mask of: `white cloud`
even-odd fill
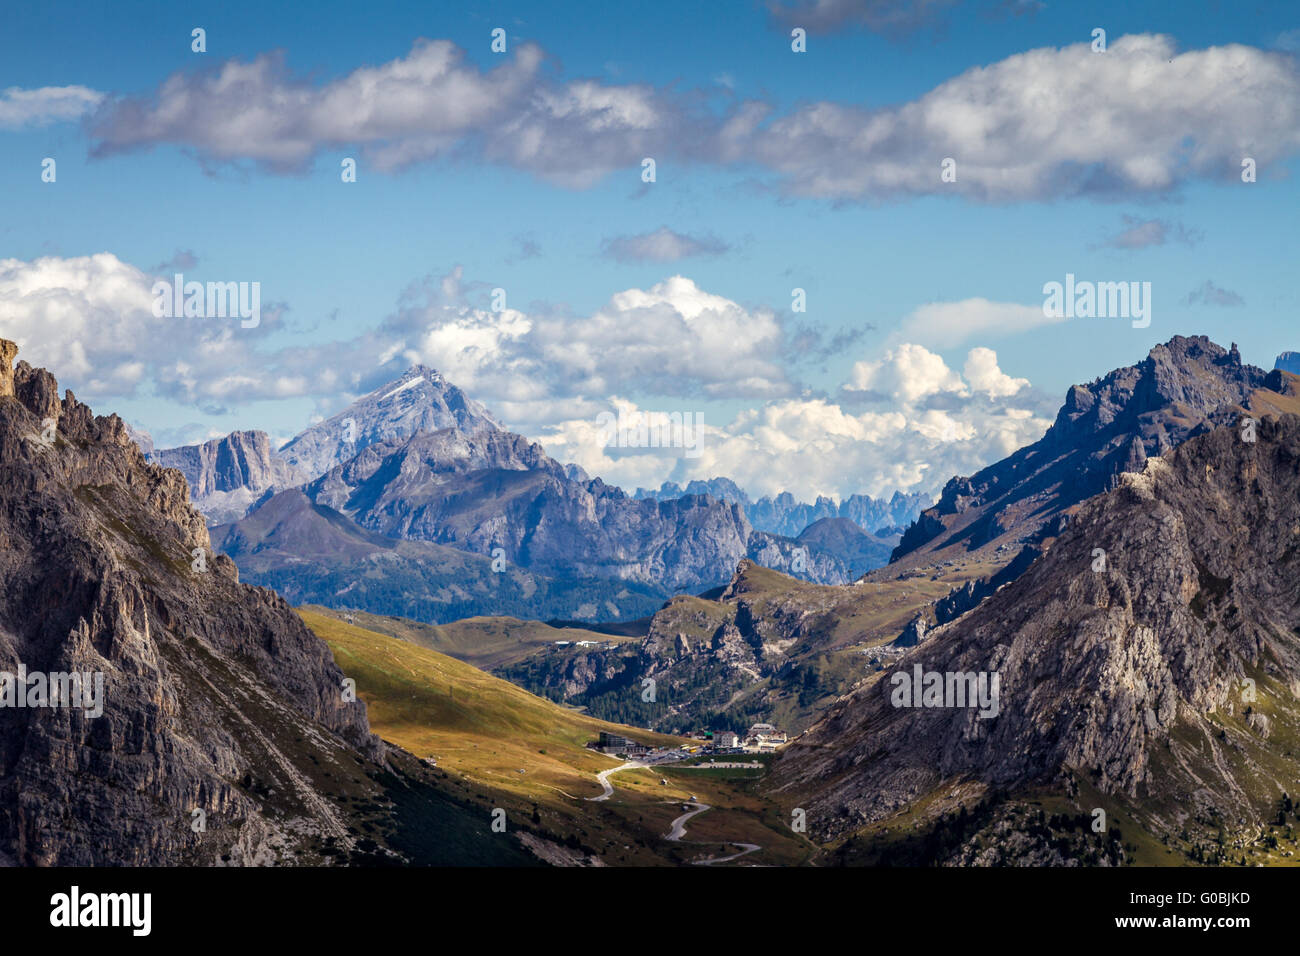
[[[264,335],[276,325],[265,316],[258,330],[242,330],[237,321],[156,319],[152,314],[151,275],[106,253],[70,259],[0,260],[0,335],[18,340],[24,360],[45,367],[105,413],[104,400],[152,391],[162,398],[216,412],[257,401],[309,397],[328,413],[417,363],[430,364],[513,425],[543,443],[554,456],[627,488],[726,475],[755,495],[789,490],[802,498],[936,488],[954,473],[970,473],[1040,436],[1049,424],[1023,379],[1007,376],[990,348],[970,349],[961,374],[918,343],[905,343],[854,365],[839,401],[801,396],[781,365],[785,333],[772,311],[749,308],[701,288],[689,278],[675,275],[646,289],[624,289],[591,315],[580,317],[479,308],[470,302],[459,270],[425,283],[421,305],[408,293],[405,306],[371,332],[349,341],[263,351]],[[600,412],[638,409],[626,396],[631,391],[666,397],[642,410],[693,412],[691,395],[708,408],[712,398],[749,396],[757,403],[726,422],[706,421],[697,458],[657,449],[630,453],[601,447]]]
[[[54,122],[75,120],[95,108],[103,100],[103,94],[83,86],[72,85],[60,87],[44,87],[31,90],[12,87],[0,91],[0,128],[16,129],[25,126],[39,126]]]
[[[280,58],[267,54],[245,64],[231,59],[210,73],[172,75],[153,96],[122,99],[102,108],[93,127],[97,155],[167,143],[191,148],[204,161],[252,160],[281,171],[301,170],[324,148],[357,148],[377,168],[390,170],[449,156],[507,164],[569,188],[587,188],[615,169],[636,169],[643,158],[767,169],[788,194],[837,200],[954,193],[992,203],[1095,193],[1162,192],[1193,178],[1228,180],[1238,175],[1242,156],[1253,156],[1262,170],[1300,150],[1300,71],[1292,55],[1235,44],[1179,53],[1170,37],[1142,33],[1113,39],[1105,53],[1093,53],[1088,42],[1031,50],[964,71],[910,102],[876,109],[843,102],[811,102],[779,117],[769,102],[750,99],[713,112],[702,108],[706,90],[681,93],[648,85],[608,85],[591,79],[565,82],[542,70],[543,51],[526,43],[495,69],[479,70],[449,41],[418,41],[407,56],[320,85],[288,75]],[[939,163],[947,156],[957,160],[956,182],[942,182]],[[830,14],[854,4],[821,0],[810,9]],[[856,5],[878,13],[885,5]]]
[[[311,397],[335,406],[418,363],[434,366],[472,395],[492,405],[561,407],[622,391],[679,396],[768,397],[792,394],[794,387],[782,365],[786,335],[774,310],[748,307],[699,288],[691,279],[675,275],[646,289],[624,289],[592,314],[526,313],[510,308],[494,312],[467,290],[459,268],[410,291],[397,311],[357,339],[262,351],[258,348],[278,323],[278,312],[264,309],[261,327],[247,331],[229,319],[155,319],[151,308],[154,277],[108,253],[87,257],[0,261],[0,332],[19,341],[25,356],[95,397],[129,396],[147,380],[166,398],[211,409],[266,399]]]
[[[1021,378],[1013,378],[1002,372],[998,366],[996,353],[991,349],[984,347],[977,347],[969,352],[963,369],[965,377],[974,391],[983,393],[995,398],[1013,396],[1029,385],[1029,380]]]
[[[947,346],[959,345],[974,338],[986,338],[1020,333],[1042,325],[1057,323],[1065,319],[1045,316],[1041,302],[1035,305],[995,302],[978,297],[958,301],[927,303],[917,308],[904,319],[893,337],[894,341],[905,341]]]
[[[923,398],[940,393],[968,394],[967,386],[958,374],[949,369],[941,357],[914,343],[904,343],[896,349],[888,351],[880,360],[857,362],[852,368],[849,382],[845,386],[848,391],[867,391],[887,395],[899,402],[910,405]]]
[[[1294,57],[1236,44],[1178,53],[1171,37],[1145,34],[1114,38],[1105,53],[1093,53],[1088,42],[1018,53],[988,66],[971,68],[905,105],[874,110],[828,102],[812,103],[754,133],[752,158],[783,175],[788,190],[804,197],[845,198],[954,193],[985,201],[1012,201],[1083,194],[1163,191],[1193,177],[1229,180],[1239,174],[1241,157],[1250,155],[1263,167],[1300,148],[1300,74]],[[941,182],[940,161],[947,156],[957,160],[957,182]]]
[[[590,474],[628,489],[721,476],[733,478],[753,496],[789,491],[804,501],[823,495],[841,499],[857,492],[879,496],[897,490],[936,491],[952,474],[968,474],[1041,437],[1053,420],[1040,414],[1035,400],[1016,405],[1005,401],[1027,389],[1027,380],[1009,378],[998,368],[996,354],[987,348],[971,349],[966,364],[968,382],[925,349],[910,343],[875,362],[858,362],[845,393],[863,384],[890,384],[891,399],[879,409],[856,413],[823,398],[785,398],[740,412],[729,424],[704,426],[699,457],[684,457],[679,451],[654,449],[621,455],[601,446],[601,433],[594,416],[562,422],[531,433],[555,457],[577,462]],[[964,399],[951,408],[926,408],[926,399],[946,394]],[[621,398],[612,403],[626,413],[639,409]]]

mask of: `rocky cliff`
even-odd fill
[[[0,856],[9,863],[49,865],[144,865],[324,862],[366,856],[404,858],[389,839],[396,831],[383,784],[412,762],[370,736],[364,706],[344,693],[344,676],[325,647],[280,596],[239,582],[232,561],[212,552],[204,519],[191,505],[182,473],[147,462],[117,416],[96,416],[69,392],[60,400],[53,375],[20,362],[11,369],[15,346],[0,340]],[[46,693],[57,675],[83,674],[87,689],[102,680],[102,694],[81,698],[69,684],[56,700]],[[415,767],[405,789],[422,785]],[[360,839],[364,821],[376,838]]]
[[[1114,489],[1087,502],[1048,552],[968,614],[930,634],[886,673],[843,700],[787,751],[774,770],[773,790],[807,809],[820,836],[841,835],[927,803],[952,806],[966,795],[1039,787],[1074,797],[1083,787],[1124,807],[1150,831],[1187,850],[1200,833],[1260,829],[1300,771],[1300,589],[1300,416],[1285,415],[1248,429],[1236,424],[1212,429],[1120,476]],[[999,674],[998,714],[983,718],[969,705],[897,706],[895,672],[910,676],[918,664],[924,672]],[[1144,388],[1145,372],[1131,379],[1133,390]],[[1225,397],[1217,394],[1198,406],[1203,410]],[[1086,399],[1069,406],[1087,416]],[[1235,374],[1248,383],[1255,375],[1242,369]]]
[[[213,439],[201,444],[158,450],[149,455],[150,459],[165,467],[178,469],[184,475],[190,488],[192,503],[214,524],[239,519],[267,492],[283,490],[306,480],[291,464],[274,453],[268,435],[260,431],[237,431],[219,439]]]

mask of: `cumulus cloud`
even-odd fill
[[[1040,437],[1051,423],[1051,412],[1028,387],[1028,380],[1008,377],[998,367],[996,353],[986,348],[971,349],[962,375],[947,367],[940,357],[910,343],[877,360],[859,362],[844,389],[846,395],[863,385],[884,386],[885,392],[873,395],[880,407],[853,411],[827,398],[782,398],[741,412],[729,422],[709,422],[701,429],[699,453],[693,457],[673,449],[640,449],[632,452],[605,447],[595,417],[558,423],[533,434],[555,456],[580,464],[587,472],[628,489],[721,476],[731,477],[754,496],[788,491],[807,501],[821,495],[841,499],[855,493],[888,494],[897,489],[935,491],[953,474],[969,474]],[[610,405],[625,415],[644,410],[623,398]],[[960,399],[947,408],[932,407],[932,399],[944,396]]]
[[[215,414],[258,400],[313,398],[322,414],[335,412],[347,401],[396,377],[414,363],[430,364],[555,455],[627,488],[727,474],[758,495],[789,490],[801,496],[887,493],[897,488],[934,490],[952,474],[970,472],[1037,438],[1050,422],[1028,382],[1003,373],[992,349],[972,348],[960,373],[918,343],[906,343],[854,364],[838,401],[802,393],[781,362],[789,349],[787,332],[773,311],[745,306],[701,288],[689,278],[676,275],[645,289],[624,289],[588,316],[491,308],[475,300],[481,290],[456,270],[408,288],[397,310],[371,330],[351,340],[275,349],[268,347],[279,320],[272,314],[256,329],[241,329],[237,320],[171,319],[153,317],[152,275],[105,253],[86,257],[0,260],[0,335],[18,340],[24,360],[50,369],[85,400],[149,394]],[[694,411],[684,406],[717,408],[716,399],[750,398],[755,404],[731,419],[705,423],[698,457],[607,448],[601,444],[601,412],[638,410],[628,393],[663,398],[643,411]]]
[[[1300,69],[1292,55],[1235,44],[1179,53],[1172,38],[1145,34],[1115,38],[1105,53],[1093,53],[1089,43],[1033,50],[965,71],[910,102],[876,109],[842,102],[813,101],[781,116],[765,100],[734,101],[708,109],[709,90],[678,92],[643,84],[612,85],[593,80],[564,81],[545,70],[542,49],[526,43],[498,67],[481,71],[448,41],[419,41],[407,56],[320,85],[288,74],[280,57],[268,53],[247,64],[231,60],[209,72],[173,75],[153,95],[105,103],[91,125],[98,155],[168,143],[192,149],[204,162],[250,160],[282,172],[302,170],[322,149],[357,148],[372,165],[385,171],[449,156],[506,164],[568,188],[586,188],[614,170],[634,168],[645,158],[766,170],[785,194],[837,200],[868,200],[943,193],[996,203],[1079,195],[1165,192],[1192,178],[1227,179],[1238,176],[1243,155],[1265,167],[1300,150]],[[815,13],[880,6],[821,1],[807,8]],[[950,156],[957,164],[956,182],[941,182],[940,162]]]
[[[624,391],[692,397],[767,397],[790,394],[794,388],[781,364],[787,334],[774,310],[748,307],[704,290],[685,276],[672,276],[646,289],[626,289],[590,314],[580,316],[540,310],[527,314],[508,308],[498,312],[475,303],[458,270],[438,282],[423,284],[394,315],[383,321],[373,335],[394,356],[386,370],[419,361],[439,368],[464,388],[497,397],[503,414],[507,404],[525,411],[529,403]],[[377,345],[362,351],[379,352]]]
[[[948,367],[941,357],[917,344],[906,343],[873,361],[861,361],[854,364],[846,390],[872,393],[887,396],[895,401],[910,405],[923,398],[940,393],[967,394],[968,388],[959,375]]]
[[[211,71],[170,76],[152,98],[129,98],[109,104],[93,125],[97,154],[104,155],[159,143],[176,143],[196,148],[204,157],[217,160],[251,159],[281,170],[301,169],[321,148],[356,144],[366,146],[376,166],[391,168],[434,157],[456,145],[459,138],[499,122],[534,82],[543,55],[535,45],[521,45],[510,60],[487,72],[465,63],[463,52],[447,41],[418,41],[408,56],[377,67],[365,67],[319,87],[289,75],[280,53],[265,54],[248,63],[230,59]]]
[[[0,91],[0,128],[15,129],[26,126],[39,126],[51,123],[75,120],[92,110],[104,99],[103,94],[83,86],[44,87],[31,90],[13,87]]]
[[[61,384],[92,400],[132,397],[145,391],[213,413],[258,399],[297,397],[340,385],[327,363],[321,367],[272,364],[257,346],[283,326],[284,306],[265,304],[258,328],[242,329],[239,319],[161,318],[153,315],[155,277],[107,252],[83,257],[45,257],[33,260],[0,259],[0,334],[19,343],[22,359],[55,372]]]
[[[788,192],[827,199],[955,192],[981,201],[1008,201],[1098,193],[1159,192],[1195,176],[1228,180],[1239,173],[1241,157],[1248,155],[1265,165],[1300,148],[1300,73],[1293,57],[1235,44],[1178,54],[1170,37],[1133,34],[1113,41],[1105,53],[1093,53],[1088,43],[1016,54],[990,66],[972,68],[904,106],[875,110],[824,102],[810,104],[754,132],[755,159],[784,176]],[[956,160],[957,182],[940,182],[940,161],[948,156]]]
[[[461,269],[417,283],[404,293],[395,311],[355,340],[264,349],[269,336],[283,326],[285,307],[264,308],[261,326],[244,330],[237,320],[156,318],[152,313],[154,276],[106,253],[87,257],[0,261],[0,333],[17,340],[29,361],[41,363],[90,396],[128,397],[146,382],[162,397],[214,411],[263,399],[307,397],[328,405],[378,386],[420,362],[437,368],[460,386],[501,410],[533,421],[566,408],[590,411],[589,398],[624,390],[691,397],[766,398],[792,394],[796,389],[782,363],[789,336],[775,310],[748,307],[704,290],[689,278],[674,275],[648,288],[623,290],[591,314],[492,308],[488,289],[465,281]],[[206,281],[197,271],[186,280]]]
[[[977,347],[969,352],[963,369],[965,377],[973,391],[995,398],[1013,396],[1030,385],[1028,379],[1011,377],[1002,372],[998,366],[996,353],[991,349],[984,347]]]
[[[279,173],[301,171],[323,149],[358,147],[366,161],[384,172],[452,155],[470,155],[527,169],[564,186],[586,187],[613,169],[628,165],[691,136],[689,111],[666,94],[644,85],[608,86],[592,81],[556,83],[542,77],[543,51],[535,44],[522,44],[500,65],[485,71],[466,61],[463,51],[447,40],[419,40],[408,55],[376,67],[365,67],[321,86],[290,75],[280,54],[264,54],[249,62],[230,60],[211,71],[170,76],[152,97],[127,98],[108,104],[93,122],[94,154],[102,156],[167,143],[191,147],[206,161],[250,160]]]
[[[623,262],[668,262],[698,256],[714,256],[724,254],[730,248],[727,244],[711,235],[693,236],[677,232],[664,226],[652,232],[637,235],[608,238],[603,242],[602,251],[605,256]]]

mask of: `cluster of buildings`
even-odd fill
[[[788,741],[788,736],[770,723],[755,723],[743,735],[728,731],[721,731],[696,735],[697,739],[711,740],[713,752],[754,753],[773,752]]]
[[[788,735],[767,723],[755,723],[743,736],[729,731],[691,733],[685,736],[700,742],[698,746],[682,746],[679,756],[700,753],[768,753],[776,751],[788,741]],[[624,755],[631,757],[650,754],[653,759],[665,754],[635,740],[601,730],[598,741],[586,745],[609,755]]]

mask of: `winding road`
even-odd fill
[[[614,788],[608,777],[623,770],[643,768],[651,765],[640,761],[629,761],[597,773],[596,778],[601,785],[603,792],[599,796],[584,798],[591,802],[607,801],[614,792]],[[710,809],[709,805],[693,801],[683,804],[694,808],[672,820],[670,831],[663,839],[673,842],[681,842],[686,832],[686,823],[693,817]],[[706,866],[731,861],[761,849],[761,845],[733,842],[730,844],[741,848],[740,852],[726,856],[693,861],[692,865]],[[700,841],[684,841],[693,843]]]
[[[667,841],[680,842],[685,833],[685,824],[692,817],[712,808],[708,805],[695,802],[691,804],[694,808],[673,820],[669,834],[664,837]],[[730,844],[742,848],[741,852],[726,856],[693,861],[692,865],[706,866],[730,861],[761,849],[760,845],[744,843],[733,842]]]
[[[638,761],[629,761],[615,767],[607,769],[596,774],[596,778],[603,788],[603,792],[600,796],[585,798],[589,801],[596,802],[608,800],[615,790],[607,778],[614,773],[628,769],[635,769],[649,766],[648,764]]]

